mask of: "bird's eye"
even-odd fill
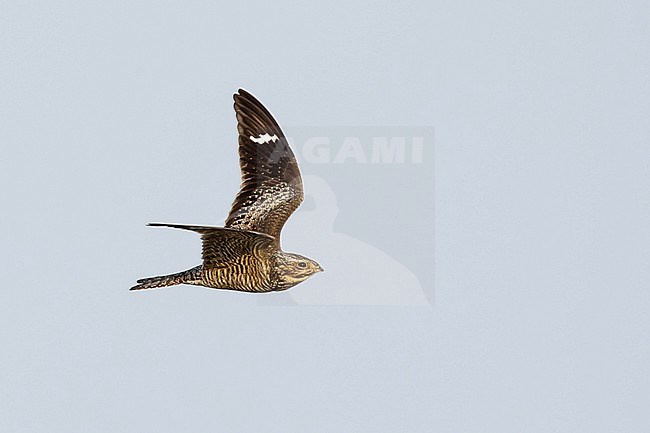
[[[306,268],[307,266],[306,262],[302,262],[302,261],[298,263],[298,266],[301,268]]]

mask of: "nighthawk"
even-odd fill
[[[130,290],[150,289],[183,284],[197,285],[206,287],[259,293],[285,290],[324,270],[317,262],[301,255],[282,251],[280,244],[280,235],[282,227],[304,198],[303,182],[296,159],[281,128],[270,113],[253,95],[241,89],[234,96],[234,107],[238,124],[239,159],[242,176],[242,184],[223,227],[154,223],[149,226],[162,226],[193,231],[202,235],[202,264],[185,271],[169,275],[141,279]]]

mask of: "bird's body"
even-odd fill
[[[304,196],[302,181],[296,160],[281,129],[271,115],[255,97],[240,89],[234,97],[238,123],[240,164],[242,173],[242,183],[224,227],[201,226],[153,223],[152,226],[164,226],[194,231],[201,234],[203,246],[203,263],[189,270],[169,275],[142,279],[130,290],[138,290],[182,284],[198,285],[213,288],[259,293],[285,290],[305,280],[323,269],[315,261],[299,255],[282,251],[280,244],[280,232],[285,222],[302,201]]]

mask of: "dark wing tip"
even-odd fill
[[[174,224],[162,223],[152,222],[145,225],[148,227],[174,227]]]
[[[237,93],[233,95],[234,101],[234,108],[237,119],[237,124],[240,140],[242,136],[248,141],[249,135],[257,136],[263,134],[275,135],[279,138],[285,138],[284,134],[274,117],[261,101],[254,96],[243,89],[239,89]]]
[[[251,100],[259,102],[259,100],[253,95],[249,92],[242,88],[239,88],[237,92],[233,95],[233,99],[237,102],[240,98],[242,99]]]
[[[260,100],[259,98],[244,89],[240,88],[233,96],[235,103],[235,108],[239,105],[241,109],[246,110],[245,105],[249,104],[248,110],[256,111],[261,109],[270,119],[275,124],[275,120],[268,110]]]

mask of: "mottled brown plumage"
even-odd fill
[[[282,130],[269,112],[254,96],[241,89],[234,96],[234,106],[238,123],[240,164],[242,175],[241,188],[234,201],[224,227],[218,227],[152,223],[151,226],[163,226],[193,231],[201,234],[203,264],[186,271],[170,275],[142,279],[130,290],[137,290],[185,284],[249,292],[265,292],[285,290],[305,280],[322,269],[318,263],[301,255],[283,252],[280,247],[280,235],[283,225],[303,200],[304,194],[301,176],[295,157]]]

